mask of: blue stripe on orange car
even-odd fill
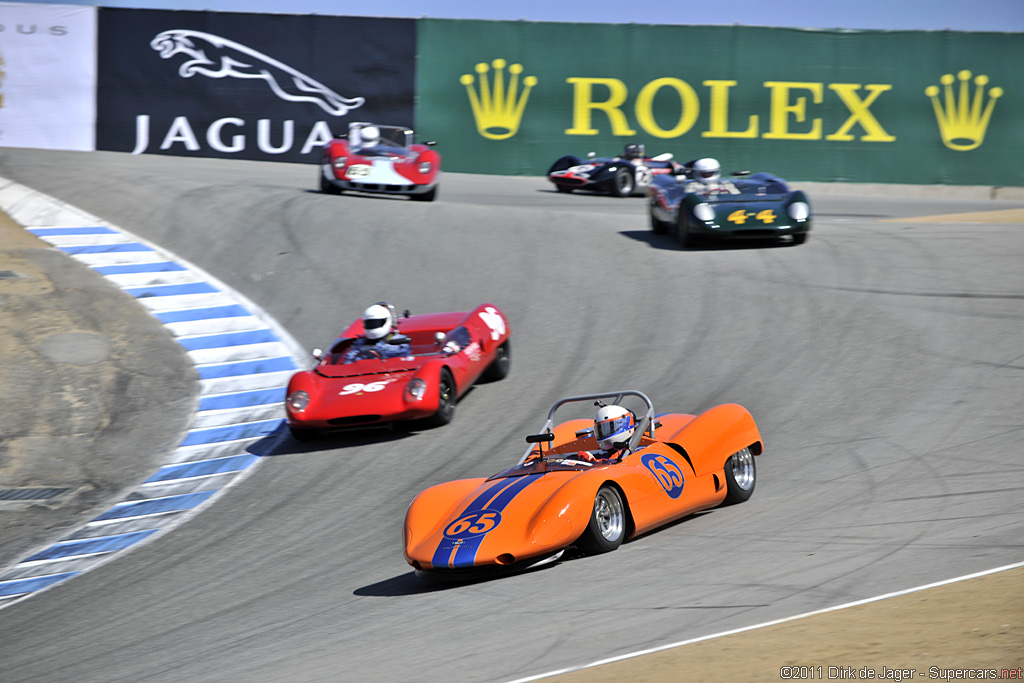
[[[443,538],[434,554],[431,562],[434,567],[466,568],[474,566],[476,554],[485,535],[500,524],[502,511],[520,492],[543,475],[537,474],[500,480],[480,494],[445,530]]]

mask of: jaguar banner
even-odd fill
[[[0,3],[0,146],[88,151],[94,149],[95,91],[96,8],[66,5]]]
[[[414,66],[416,37],[414,20],[332,16],[112,9],[99,10],[97,148],[141,154],[159,154],[299,162],[315,160],[321,146],[335,135],[344,134],[350,121],[367,121],[406,126],[413,123]]]
[[[542,175],[556,158],[567,154],[613,156],[628,143],[643,143],[650,155],[670,152],[680,161],[711,155],[720,159],[727,170],[770,171],[792,180],[985,185],[1024,185],[1020,155],[1024,142],[1024,35],[1017,33],[899,32],[693,26],[616,25],[423,19],[418,21],[417,122],[422,133],[438,141],[448,171]]]

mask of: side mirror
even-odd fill
[[[588,152],[587,157],[590,159],[594,158],[596,155],[596,153],[594,152]]]
[[[526,436],[526,443],[551,443],[554,439],[554,434],[549,432],[544,432],[546,433],[534,434]]]
[[[750,175],[751,172],[748,170],[743,170],[745,171],[740,171],[732,172],[731,176],[732,175],[735,176],[745,176]]]
[[[317,360],[321,360],[323,352],[321,348],[314,348],[311,352],[313,358]]]
[[[432,147],[437,145],[436,141],[430,140],[432,141],[426,141],[421,144],[423,144],[428,147]]]
[[[442,332],[436,332],[434,336],[434,341],[435,345],[441,345],[444,341],[446,337],[446,334]]]

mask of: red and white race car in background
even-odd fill
[[[435,142],[414,143],[414,132],[410,128],[374,124],[365,122],[349,123],[349,138],[335,138],[324,147],[320,163],[319,183],[322,193],[339,194],[345,190],[363,192],[407,195],[413,200],[432,201],[436,198],[441,168],[441,156],[433,147]]]

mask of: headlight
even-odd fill
[[[300,413],[304,411],[308,405],[309,401],[309,396],[307,392],[299,390],[290,394],[287,399],[287,404],[293,412]]]
[[[347,161],[347,158],[343,156],[334,159],[333,164],[335,168],[339,169],[344,168]]]
[[[432,167],[432,163],[428,161],[424,161],[419,164],[419,172],[422,174],[427,174],[431,171]]]
[[[427,386],[426,381],[420,378],[413,378],[407,385],[405,391],[405,398],[409,401],[418,401],[422,400],[425,394]]]
[[[693,209],[694,216],[700,220],[707,222],[712,221],[715,217],[715,211],[708,203],[702,203],[695,206]]]
[[[810,209],[807,203],[798,201],[792,203],[787,207],[787,211],[792,218],[797,221],[804,221],[809,217]]]

